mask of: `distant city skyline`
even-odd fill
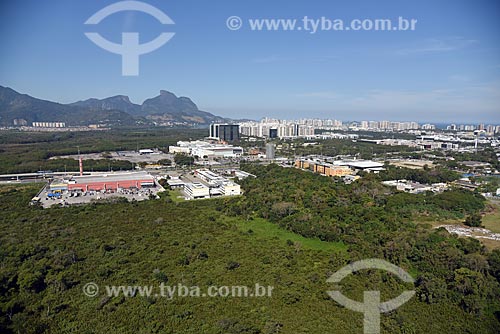
[[[90,28],[83,23],[100,9],[117,1],[20,0],[0,3],[0,84],[37,98],[63,103],[69,103],[90,98],[103,98],[116,95],[128,95],[133,103],[138,103],[163,89],[191,98],[200,109],[223,117],[258,120],[264,117],[296,119],[301,118],[339,119],[345,121],[380,120],[467,124],[500,124],[500,21],[498,17],[500,2],[493,0],[456,0],[406,2],[394,0],[324,1],[244,1],[148,0],[144,1],[164,11],[175,23],[166,30],[176,33],[170,42],[153,53],[141,56],[139,77],[122,77],[120,56],[101,50],[83,35]],[[314,34],[304,31],[252,31],[247,25],[236,31],[227,28],[226,19],[234,14],[245,21],[256,18],[286,18],[299,19],[303,17],[341,19],[396,19],[401,16],[418,20],[415,31],[321,31]],[[143,13],[125,12],[114,14],[92,29],[114,42],[118,42],[122,32],[141,32],[141,43],[154,39],[163,28],[156,20]]]
[[[304,136],[313,135],[315,130],[319,129],[342,130],[353,129],[351,130],[400,131],[425,130],[434,130],[438,129],[443,130],[463,131],[468,132],[479,130],[485,133],[494,134],[500,133],[500,123],[480,123],[472,124],[425,122],[415,120],[411,121],[377,120],[354,120],[344,121],[337,119],[310,119],[306,118],[296,119],[276,119],[267,117],[257,121],[247,121],[239,122],[240,132],[245,135],[261,137],[266,136],[271,136],[271,129],[277,130],[277,136],[281,137],[292,136]]]
[[[307,117],[305,114],[303,115],[298,114],[296,118],[282,118],[266,115],[262,117],[253,119],[254,118],[232,118],[233,121],[241,121],[248,120],[254,122],[261,122],[267,119],[283,122],[313,121],[317,120],[322,121],[340,121],[341,123],[364,122],[382,122],[419,123],[419,125],[426,125],[426,123],[432,124],[442,128],[451,125],[478,126],[482,124],[485,125],[499,125],[500,121],[476,121],[464,122],[442,121],[431,121],[418,119],[409,117],[403,120],[399,119],[381,118],[361,118],[357,119],[349,118],[337,118],[330,115],[327,117]],[[33,96],[19,91],[18,93],[31,96],[38,99],[58,103],[63,103],[59,101],[53,101],[40,97]],[[87,100],[86,99],[79,101],[71,101],[74,102],[79,102]],[[133,103],[138,103],[134,101],[130,101]],[[226,118],[231,119],[231,116]],[[87,99],[93,99],[91,97]]]

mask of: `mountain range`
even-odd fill
[[[11,88],[0,86],[0,125],[4,126],[21,125],[29,125],[33,122],[63,122],[71,126],[80,126],[92,124],[103,124],[112,126],[142,124],[202,126],[214,122],[222,122],[227,120],[200,109],[189,97],[178,97],[174,94],[164,90],[160,90],[160,95],[145,100],[141,105],[132,103],[127,95],[119,95],[102,99],[93,98],[68,104],[62,104],[35,98],[28,95],[19,93]]]

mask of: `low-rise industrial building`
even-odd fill
[[[391,180],[381,182],[385,185],[395,187],[397,190],[415,194],[424,193],[429,191],[437,193],[445,190],[449,187],[444,183],[438,183],[430,185],[428,184],[423,184],[406,180]]]
[[[153,150],[149,149],[140,149],[139,152],[140,155],[151,154],[155,153],[154,152]]]
[[[179,179],[172,179],[167,181],[171,188],[172,189],[183,187],[186,199],[193,199],[206,198],[220,196],[235,196],[241,194],[241,190],[240,185],[212,171],[205,169],[199,169],[194,171],[194,175],[187,174],[183,176],[183,182]]]
[[[48,187],[49,191],[53,193],[58,193],[69,190],[68,189],[68,184],[64,182],[55,181],[51,183],[50,183]]]
[[[210,191],[209,187],[206,186],[201,183],[186,183],[184,187],[184,192],[186,196],[186,199],[195,199],[206,198],[210,198]]]
[[[198,169],[192,173],[188,173],[181,175],[171,175],[167,182],[171,190],[172,189],[183,189],[184,197],[189,200],[222,196],[234,196],[242,194],[240,185],[229,179],[208,169]]]
[[[235,170],[231,172],[232,175],[233,173],[235,177],[239,180],[246,179],[244,178],[251,177],[256,178],[256,176],[250,173],[240,170]]]
[[[204,141],[179,141],[176,146],[169,146],[169,153],[175,154],[180,153],[188,154],[192,156],[197,156],[201,158],[206,157],[210,157],[214,158],[218,157],[227,158],[231,158],[240,157],[243,153],[243,148],[238,146],[227,145],[221,144],[214,144],[210,142]]]
[[[153,197],[159,198],[157,194],[164,191],[163,187],[157,183],[153,176],[144,172],[121,172],[119,173],[97,174],[78,176],[66,176],[63,178],[56,178],[42,189],[36,197],[40,200],[33,200],[31,204],[40,205],[45,208],[55,205],[62,206],[78,205],[90,203],[94,201],[124,199],[128,201],[140,201],[149,199]]]
[[[73,191],[79,190],[82,191],[91,191],[112,190],[136,188],[139,189],[145,187],[155,187],[155,180],[150,174],[142,172],[129,172],[127,173],[115,173],[99,175],[79,176],[72,176],[67,182],[67,186],[68,190]]]
[[[361,171],[374,172],[376,173],[385,169],[383,168],[384,164],[376,162],[369,160],[354,160],[352,161],[343,161],[339,162],[339,165],[347,166],[355,170]]]
[[[167,183],[171,190],[172,189],[183,189],[185,185],[185,182],[184,182],[178,178],[172,178],[168,180],[167,179]]]
[[[241,192],[240,185],[230,181],[225,181],[220,187],[221,191],[223,196],[236,196],[241,194]]]
[[[191,148],[186,146],[169,146],[169,153],[172,154],[190,154],[191,152]]]
[[[220,186],[225,180],[225,178],[209,170],[205,169],[199,169],[194,171],[195,175],[201,179],[206,182],[211,186]]]
[[[340,177],[352,174],[353,171],[347,166],[336,165],[329,163],[311,160],[295,160],[295,166],[296,168],[312,170],[315,173],[321,174],[326,176],[330,176],[334,177],[335,176]]]

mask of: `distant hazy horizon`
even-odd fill
[[[221,116],[237,120],[246,120],[259,121],[265,118],[271,118],[283,120],[315,119],[334,119],[339,120],[345,123],[351,122],[370,121],[383,121],[406,122],[413,121],[422,124],[430,123],[435,125],[439,128],[444,128],[448,125],[452,124],[461,125],[461,124],[468,125],[477,125],[482,123],[490,125],[500,125],[500,120],[496,120],[494,119],[482,121],[478,120],[461,122],[450,120],[441,120],[437,121],[426,119],[411,118],[411,117],[408,113],[406,118],[400,118],[405,114],[395,115],[400,117],[398,118],[381,118],[376,115],[369,115],[363,118],[344,118],[336,116],[334,113],[324,113],[323,116],[311,116],[311,113],[305,111],[303,112],[297,111],[296,117],[291,117],[289,113],[285,113],[283,117],[272,114],[264,114],[260,117],[234,117],[239,112],[231,113],[224,115],[209,110],[201,108],[199,109],[205,111],[212,113],[217,116]],[[104,99],[112,96],[93,97],[89,97],[76,101],[63,102],[50,100],[40,96],[34,96],[26,92],[17,91],[18,93],[30,95],[35,98],[63,104],[76,102],[93,98]],[[145,101],[136,101],[129,99],[132,103],[141,105],[140,104]],[[116,94],[119,95],[129,95],[125,94]],[[153,93],[150,98],[155,96]],[[16,90],[12,87],[7,87],[10,88]],[[198,101],[192,101],[196,103]]]
[[[192,99],[200,109],[223,117],[257,119],[268,117],[287,119],[306,118],[333,118],[341,120],[382,120],[451,123],[500,123],[500,21],[498,17],[500,2],[491,0],[400,1],[396,0],[314,1],[242,1],[150,0],[144,1],[167,14],[176,24],[165,27],[148,14],[131,11],[113,14],[92,28],[83,23],[100,9],[117,1],[20,0],[0,3],[0,84],[38,98],[64,103],[69,103],[90,98],[103,98],[116,95],[127,95],[135,104],[156,95],[163,89]],[[316,20],[390,19],[395,21],[400,17],[417,20],[414,31],[309,31],[299,30],[257,31],[250,29],[250,19],[294,19],[299,21],[306,18]],[[174,32],[175,36],[166,44],[154,52],[140,56],[140,75],[135,77],[122,76],[120,55],[110,53],[93,44],[83,33],[95,31],[112,42],[119,43],[123,32],[139,32],[141,44],[153,40],[162,32]],[[242,29],[230,30],[227,19],[233,16],[241,17],[243,24]]]

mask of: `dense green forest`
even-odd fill
[[[372,174],[367,174],[355,183],[348,185],[339,180],[335,181],[304,171],[288,168],[284,169],[273,164],[267,168],[256,165],[244,165],[244,169],[258,176],[256,179],[246,179],[242,185],[246,193],[233,208],[236,214],[246,216],[259,215],[307,237],[317,237],[323,240],[335,241],[348,236],[357,239],[357,246],[373,242],[377,245],[385,232],[392,233],[401,228],[402,224],[413,233],[415,227],[410,223],[401,222],[401,218],[406,218],[411,221],[424,216],[433,219],[463,218],[485,208],[485,199],[479,194],[460,189],[454,189],[438,194],[431,193],[416,195],[399,192],[392,188],[383,186],[380,182],[382,177]],[[369,240],[373,237],[377,240]]]
[[[362,333],[363,315],[341,307],[325,293],[334,287],[325,281],[331,274],[350,262],[367,258],[381,258],[400,266],[412,274],[417,282],[409,286],[390,274],[378,270],[362,271],[345,279],[341,285],[344,295],[361,301],[365,290],[381,289],[383,301],[395,297],[405,290],[416,289],[416,297],[395,311],[381,316],[381,333],[498,333],[500,326],[500,251],[488,252],[477,240],[458,237],[411,222],[421,208],[412,202],[412,195],[397,193],[369,177],[349,185],[307,172],[275,166],[248,165],[243,168],[259,177],[243,181],[244,195],[236,198],[178,202],[166,194],[157,200],[129,203],[123,201],[44,210],[26,205],[41,185],[0,186],[0,258],[0,333],[292,333]],[[252,285],[256,283],[274,286],[272,298],[201,298],[107,297],[102,294],[94,298],[86,297],[81,290],[86,282],[113,285],[151,285],[160,283],[195,285]],[[432,203],[426,210],[439,209],[438,215],[464,215],[476,213],[484,207],[484,200],[478,195],[461,191],[452,191],[424,198]]]
[[[202,139],[207,133],[207,129],[142,129],[133,128],[102,131],[74,132],[36,132],[0,131],[0,153],[2,157],[0,161],[0,174],[35,172],[39,170],[66,171],[78,171],[78,161],[71,159],[48,159],[55,156],[77,154],[78,150],[82,153],[95,153],[125,150],[133,150],[147,148],[153,148],[166,149],[180,140]],[[86,168],[96,171],[131,169],[132,165],[128,162],[104,159],[86,161]]]
[[[457,180],[462,176],[457,172],[453,171],[445,167],[439,166],[435,168],[430,168],[426,167],[422,170],[416,169],[412,169],[401,167],[397,167],[386,164],[384,171],[380,172],[380,178],[385,181],[390,180],[400,180],[404,179],[421,183],[425,184],[442,183],[447,183]]]

